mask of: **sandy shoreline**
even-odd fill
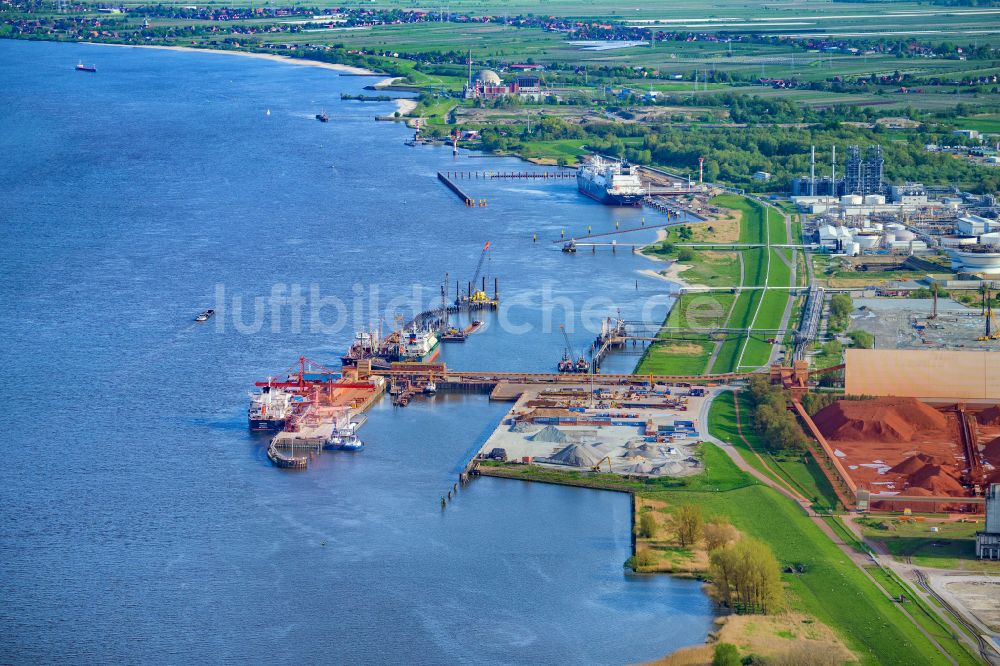
[[[202,53],[223,54],[262,59],[297,65],[315,67],[333,70],[354,75],[367,76],[379,76],[378,73],[363,68],[335,63],[329,63],[274,54],[269,54],[235,50],[212,49],[180,46],[156,45],[111,44],[106,43],[82,42],[97,46],[107,46],[123,48],[133,48],[154,49]]]
[[[267,60],[289,64],[327,69],[357,76],[380,76],[376,72],[363,68],[335,63],[330,63],[275,54],[269,54],[235,50],[212,49],[180,46],[153,45],[113,44],[83,42],[97,46],[109,46],[123,48],[139,48],[230,55]],[[397,111],[402,115],[406,115],[416,109],[417,104],[416,100],[399,98],[395,100]],[[373,87],[377,89],[390,85],[405,77],[394,77],[390,76],[375,83]]]

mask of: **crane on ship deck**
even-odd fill
[[[491,244],[488,240],[481,251],[473,277],[469,284],[469,294],[467,298],[467,303],[473,307],[492,306],[496,306],[496,299],[488,296],[485,290],[485,278],[483,278],[483,284],[481,288],[477,288],[487,254],[490,248]],[[462,305],[462,299],[460,298],[456,301],[456,305]]]
[[[577,356],[563,324],[560,328],[562,332],[566,346],[563,356],[557,366],[559,372],[568,373],[588,373],[590,370],[590,364],[583,355]]]

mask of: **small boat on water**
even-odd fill
[[[567,253],[577,253],[577,247],[575,241],[571,240],[563,245],[562,252]]]
[[[195,317],[194,321],[199,323],[203,323],[215,315],[214,309],[207,309]]]
[[[76,71],[80,71],[87,72],[96,73],[97,69],[96,70],[96,65],[85,65],[81,60],[75,67]]]
[[[432,395],[436,393],[437,389],[436,385],[433,381],[429,381],[425,386],[423,390],[425,394]]]
[[[321,112],[323,113],[316,114],[315,117],[318,120],[325,123],[329,121],[329,115],[325,112]]]
[[[324,448],[336,450],[349,451],[359,451],[364,448],[364,444],[360,439],[355,432],[358,424],[354,422],[348,422],[341,425],[339,423],[325,443]]]

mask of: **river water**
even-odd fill
[[[660,222],[655,213],[605,208],[577,195],[573,181],[472,181],[469,190],[488,205],[469,210],[434,178],[436,170],[525,170],[522,162],[402,145],[411,132],[395,123],[373,123],[393,105],[340,101],[376,79],[342,76],[328,70],[225,55],[0,40],[0,280],[0,332],[8,398],[0,416],[6,432],[0,491],[0,662],[70,662],[623,663],[650,659],[704,639],[712,621],[711,606],[694,581],[626,575],[621,568],[629,553],[629,503],[626,495],[490,479],[474,481],[442,512],[438,500],[508,407],[479,396],[437,396],[400,409],[378,404],[361,432],[368,448],[357,454],[325,454],[303,474],[274,470],[265,457],[266,438],[246,432],[246,392],[254,381],[289,367],[301,354],[334,367],[357,327],[393,319],[390,299],[413,296],[398,309],[433,305],[444,276],[468,282],[484,242],[491,241],[485,273],[498,277],[505,308],[466,344],[445,347],[441,358],[453,368],[549,371],[565,347],[558,325],[566,323],[575,347],[587,346],[599,318],[619,311],[627,318],[663,319],[668,284],[638,274],[649,265],[624,244],[651,240],[652,231],[622,236],[620,249],[565,255],[550,240],[591,227],[594,233]],[[191,317],[206,306],[220,311],[211,324],[194,325]],[[630,370],[636,356],[618,356],[604,370]],[[73,71],[78,60],[98,65],[96,75]],[[325,125],[312,117],[322,110],[332,117]]]

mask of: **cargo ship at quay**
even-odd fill
[[[613,206],[640,206],[646,194],[636,167],[625,162],[609,161],[596,156],[577,170],[577,182],[579,192],[603,204]]]

